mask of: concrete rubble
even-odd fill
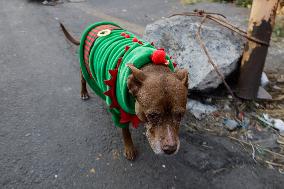
[[[187,109],[195,118],[199,120],[203,119],[206,115],[210,114],[218,110],[217,107],[211,105],[207,105],[195,100],[189,100],[186,105]]]

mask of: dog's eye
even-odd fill
[[[160,118],[160,114],[156,113],[148,113],[150,114],[146,114],[148,115],[146,116],[149,121],[152,122],[158,122],[159,118]]]

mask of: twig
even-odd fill
[[[261,148],[262,150],[274,155],[277,156],[284,158],[284,155],[283,155],[279,153],[274,152],[265,148]],[[231,139],[247,145],[250,146],[251,144],[247,142],[236,138],[231,136],[229,136],[227,137]]]
[[[252,148],[252,159],[256,162],[257,162],[255,158],[255,150],[253,145],[250,141],[250,144]]]
[[[212,12],[207,12],[203,10],[200,10],[196,9],[192,12],[186,12],[173,14],[170,16],[169,17],[177,16],[179,15],[194,16],[198,16],[203,17],[204,14],[211,15],[216,15],[220,16],[224,18],[226,18],[226,16],[220,13]]]
[[[282,164],[271,162],[266,160],[265,163],[275,166],[279,167],[284,168],[284,165]]]
[[[262,45],[269,46],[269,43],[266,42],[253,37],[247,35],[247,32],[244,31],[235,26],[224,20],[222,20],[218,18],[214,17],[210,15],[208,15],[208,17],[209,19],[214,21],[219,24],[237,33],[243,37],[244,37],[249,40],[260,44]]]
[[[219,72],[219,70],[216,64],[215,64],[210,56],[208,51],[200,35],[202,25],[205,21],[207,17],[205,14],[200,24],[197,32],[196,33],[197,38],[199,43],[206,55],[208,59],[208,62],[212,65],[214,69],[221,79],[227,89],[231,95],[234,99],[234,103],[236,111],[236,115],[237,114],[239,113],[239,109],[236,102],[237,97],[234,94],[232,90],[225,80],[225,78],[221,72]]]
[[[249,40],[257,43],[262,45],[269,46],[269,43],[247,35],[247,32],[244,31],[230,23],[226,20],[213,16],[214,15],[223,16],[221,17],[227,18],[223,15],[218,13],[208,12],[207,12],[203,10],[196,10],[193,12],[187,12],[174,14],[168,17],[179,16],[193,16],[202,17],[206,16],[209,19],[235,32]]]

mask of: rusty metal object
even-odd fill
[[[240,72],[240,76],[238,81],[238,85],[236,93],[237,96],[244,99],[256,99],[258,92],[260,84],[261,76],[264,66],[266,57],[267,56],[268,46],[257,43],[253,41],[249,40],[246,44],[245,50],[242,58]],[[265,42],[269,44],[275,20],[276,12],[279,0],[254,0],[252,6],[247,35]]]

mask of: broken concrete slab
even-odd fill
[[[153,41],[156,47],[164,48],[174,59],[179,67],[189,69],[189,89],[201,91],[207,90],[218,87],[222,81],[213,68],[208,62],[208,58],[207,57],[201,48],[200,45],[196,39],[196,33],[200,24],[201,18],[196,17],[178,16],[159,20],[151,24],[147,25],[145,32],[144,39],[151,42]],[[224,76],[228,76],[230,74],[237,68],[239,60],[242,54],[244,46],[244,40],[238,35],[211,21],[207,21],[202,28],[201,36],[208,50],[210,55],[214,62],[218,67],[220,71]]]
[[[218,110],[216,106],[204,104],[198,101],[194,100],[189,100],[187,103],[186,107],[189,111],[196,119],[200,120],[204,118],[205,118],[205,116],[214,112]]]
[[[261,79],[261,85],[262,87],[266,87],[269,83],[269,80],[265,72],[262,72]]]

